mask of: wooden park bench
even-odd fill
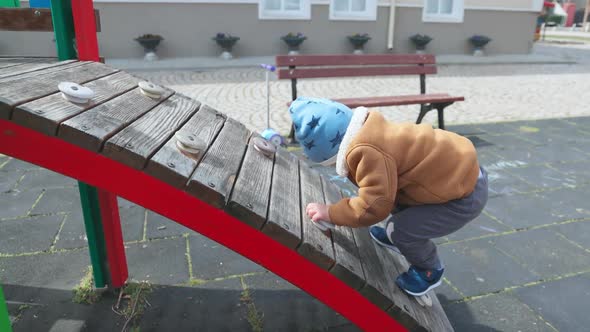
[[[342,198],[341,190],[282,147],[270,159],[255,149],[251,140],[258,136],[240,123],[205,105],[168,89],[158,99],[144,95],[138,86],[142,79],[97,62],[64,61],[40,68],[30,67],[27,58],[22,65],[14,59],[0,59],[0,152],[68,176],[152,210],[210,238],[263,266],[316,297],[365,330],[386,331],[399,329],[401,325],[410,330],[451,331],[451,326],[435,296],[433,307],[423,307],[395,286],[394,277],[409,267],[403,257],[373,243],[366,228],[337,227],[334,231],[324,233],[311,224],[305,214],[305,206],[311,202],[335,202]],[[64,99],[58,89],[58,84],[64,81],[76,82],[95,91],[96,96],[87,104],[76,104]],[[177,148],[174,134],[179,131],[206,142],[206,150],[197,156],[186,155]],[[119,218],[111,218],[109,227],[105,227],[108,252],[123,250]],[[124,251],[118,260],[109,261],[108,271],[127,271]],[[116,204],[109,208],[117,215]],[[20,67],[21,73],[9,68]]]
[[[420,94],[412,95],[381,96],[377,97],[357,97],[333,100],[344,104],[351,108],[362,106],[370,107],[412,105],[416,104],[420,105],[420,111],[416,123],[420,123],[428,112],[436,109],[438,113],[438,127],[444,130],[444,109],[458,101],[463,101],[465,97],[452,96],[446,93],[426,94],[426,74],[436,74],[435,55],[403,54],[374,54],[372,55],[282,55],[276,56],[276,63],[279,79],[291,79],[292,100],[297,99],[297,83],[299,79],[310,78],[352,77],[377,76],[419,75],[420,81]]]

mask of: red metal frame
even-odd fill
[[[261,265],[302,289],[338,312],[362,329],[368,331],[407,331],[404,327],[364,297],[328,272],[318,267],[290,249],[221,210],[217,209],[174,187],[134,169],[95,153],[88,151],[56,138],[47,136],[5,120],[0,120],[0,152],[54,171],[79,180],[101,189],[118,195],[167,217],[223,245]]]
[[[71,3],[76,39],[77,50],[79,59],[85,61],[99,61],[98,43],[97,39],[96,24],[96,19],[94,10],[92,0],[72,0]]]
[[[125,283],[128,277],[128,272],[120,222],[117,200],[115,195],[107,191],[98,188],[98,196],[103,232],[108,264],[109,286],[116,288],[122,287]],[[99,62],[99,55],[96,26],[96,18],[92,0],[71,0],[72,11],[78,56],[78,60]]]
[[[98,192],[98,196],[106,250],[108,265],[108,269],[110,281],[109,286],[116,288],[123,287],[128,277],[128,272],[123,239],[119,215],[117,196],[107,191],[97,188]]]

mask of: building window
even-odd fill
[[[283,19],[306,20],[311,18],[310,0],[260,0],[259,5],[259,19]]]
[[[372,21],[376,20],[377,6],[376,0],[331,0],[330,5],[330,20],[359,20]]]
[[[423,22],[463,22],[464,10],[464,4],[463,0],[424,0],[425,2],[423,12]]]

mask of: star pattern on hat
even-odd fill
[[[304,143],[304,146],[309,150],[310,150],[317,145],[313,144],[315,143],[314,140],[309,141],[311,142]]]
[[[340,144],[342,141],[344,135],[339,132],[341,131],[337,131],[337,132],[336,136],[332,139],[330,141],[332,144],[332,148],[333,148]]]
[[[312,116],[312,120],[307,124],[312,130],[319,125],[319,121],[321,118],[321,116],[320,116],[316,118],[313,114]]]

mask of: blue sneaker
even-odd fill
[[[400,250],[391,242],[386,233],[386,231],[383,227],[377,226],[372,226],[369,228],[369,232],[373,240],[380,245],[390,249],[398,253],[399,254],[401,254]]]
[[[407,272],[405,272],[397,277],[396,283],[401,289],[410,294],[416,296],[424,295],[425,293],[441,284],[444,268],[438,270],[434,269],[430,270],[424,270],[412,265]]]

